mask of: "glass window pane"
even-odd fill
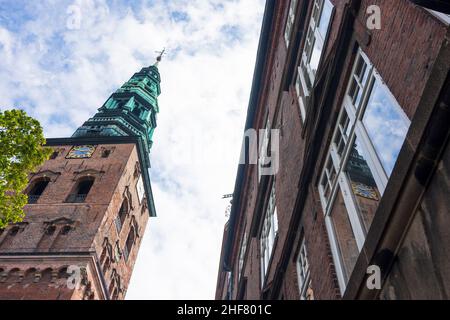
[[[368,72],[366,72],[367,66],[362,56],[359,56],[355,72],[356,77],[357,77],[362,85],[364,85],[364,83],[367,79],[367,76]]]
[[[349,180],[350,186],[353,194],[353,198],[358,211],[359,216],[366,233],[368,232],[379,203],[380,194],[368,164],[360,143],[357,137],[350,151],[350,155],[346,165],[345,172]]]
[[[315,1],[313,9],[312,18],[315,23],[316,25],[319,19],[320,5],[321,0],[315,0]]]
[[[367,132],[375,149],[379,159],[388,177],[390,176],[407,133],[410,124],[403,112],[387,91],[388,89],[377,80],[376,80],[372,89],[370,97],[363,118],[363,122]]]
[[[306,101],[306,97],[302,82],[300,78],[301,77],[300,72],[302,72],[303,71],[299,68],[296,80],[296,84],[295,86],[301,115],[302,120],[305,121],[306,117],[306,107],[305,109]]]
[[[346,145],[351,131],[350,120],[348,116],[346,111],[344,110],[341,116],[340,123],[339,121],[338,127],[334,141],[335,144],[337,149],[337,153],[341,159],[344,149]]]
[[[339,249],[342,266],[346,281],[348,280],[352,272],[359,254],[359,252],[354,234],[350,222],[341,192],[338,190],[330,215],[337,243]]]
[[[310,65],[310,69],[313,75],[314,76],[315,76],[319,65],[320,60],[323,47],[321,41],[316,38],[315,40],[314,38],[314,43],[310,59],[309,63]]]
[[[319,25],[319,31],[323,39],[325,40],[325,39],[330,21],[333,7],[329,0],[325,0],[324,3],[322,12]]]

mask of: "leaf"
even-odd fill
[[[27,196],[23,192],[28,183],[28,175],[49,158],[52,150],[44,146],[46,142],[44,137],[42,128],[38,120],[31,118],[22,110],[13,109],[0,112],[0,229],[5,228],[8,224],[23,221],[25,215],[23,209],[27,202]]]

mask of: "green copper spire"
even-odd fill
[[[161,92],[160,85],[160,75],[157,67],[164,53],[164,49],[158,57],[156,63],[152,66],[143,68],[132,76],[130,80],[123,84],[121,88],[114,92],[93,117],[89,119],[80,127],[74,132],[73,137],[119,136],[135,136],[139,137],[143,145],[145,153],[149,153],[153,143],[152,139],[153,133],[156,127],[156,116],[159,111],[158,101],[157,99]]]

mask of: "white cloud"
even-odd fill
[[[169,54],[160,66],[163,93],[160,97],[160,112],[151,157],[152,164],[151,175],[158,217],[150,219],[127,295],[127,299],[182,299],[213,298],[216,281],[223,227],[225,221],[224,212],[228,203],[220,197],[233,191],[242,134],[248,101],[264,2],[263,0],[231,0],[227,1],[185,0],[155,1],[150,8],[134,0],[132,10],[125,1],[78,0],[73,2],[45,1],[23,5],[25,10],[36,15],[33,19],[18,19],[16,28],[2,25],[2,18],[13,13],[0,11],[0,94],[0,104],[2,108],[10,107],[17,103],[42,122],[48,137],[68,136],[100,107],[110,94],[142,67],[154,61],[155,51],[167,46]],[[79,6],[81,13],[80,30],[67,30],[66,23],[68,18],[67,7],[73,4]]]

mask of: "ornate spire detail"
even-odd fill
[[[161,61],[162,59],[162,58],[166,52],[164,51],[166,50],[164,47],[162,51],[156,51],[157,54],[158,52],[158,57],[156,59],[156,63],[155,61],[154,66],[156,66],[157,67]]]
[[[156,116],[159,112],[158,97],[161,93],[160,82],[160,76],[157,65],[161,60],[166,50],[161,50],[154,65],[143,68],[138,72],[134,74],[131,78],[112,94],[94,116],[86,121],[83,125],[76,130],[72,137],[118,136],[136,136],[140,138],[144,147],[145,152],[149,153],[153,142],[152,139],[153,133],[156,127]]]

